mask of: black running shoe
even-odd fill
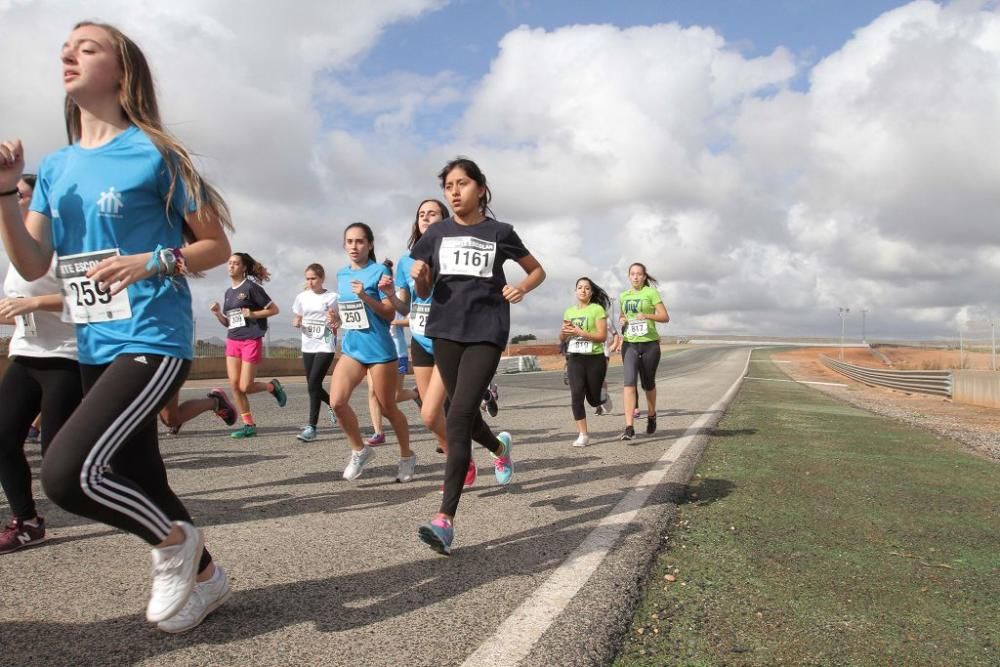
[[[652,415],[647,418],[647,422],[646,433],[651,434],[655,433],[657,426],[656,415]]]
[[[635,432],[633,426],[626,426],[623,433],[620,437],[620,441],[632,441],[635,437]]]

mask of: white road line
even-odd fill
[[[784,364],[788,364],[793,362],[784,360],[760,359],[762,360],[754,360],[750,363],[767,363]]]
[[[701,430],[718,419],[736,392],[749,367],[749,353],[742,373],[721,398],[699,417],[638,482],[587,537],[562,565],[499,626],[495,634],[489,638],[463,663],[463,667],[513,667],[526,657],[545,632],[598,568],[623,531],[634,519],[654,489],[664,479],[671,467],[701,435]]]
[[[802,381],[783,379],[769,378],[749,377],[749,376],[744,379],[751,380],[766,381],[783,382],[787,382],[810,385],[822,385],[827,386],[848,387],[849,385],[841,383],[812,381]]]

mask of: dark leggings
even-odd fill
[[[80,402],[82,393],[79,367],[76,361],[57,357],[42,358],[26,357],[14,357],[0,381],[0,482],[15,518],[26,520],[34,518],[37,512],[31,489],[31,472],[24,450],[24,441],[35,416],[41,412],[41,450],[44,457],[52,440]]]
[[[490,343],[463,343],[442,339],[434,339],[434,357],[450,402],[446,417],[446,432],[448,447],[444,492],[440,512],[449,516],[455,516],[471,458],[471,443],[473,439],[487,447],[492,452],[496,453],[501,445],[482,417],[480,410],[481,400],[498,366],[502,348]]]
[[[584,398],[591,406],[596,407],[604,402],[601,395],[607,368],[607,358],[602,354],[569,354],[567,361],[567,370],[571,395],[571,403],[574,420],[584,420],[586,415],[584,403]]]
[[[633,343],[625,341],[622,346],[622,356],[624,369],[624,387],[635,387],[637,383],[637,375],[643,390],[649,391],[655,388],[655,377],[661,355],[659,341],[637,342]]]
[[[109,365],[80,365],[84,394],[82,402],[53,440],[42,466],[42,485],[50,499],[65,510],[132,533],[154,546],[164,540],[172,529],[171,521],[192,522],[188,512],[169,486],[157,439],[157,414],[183,383],[190,369],[191,361],[149,354],[121,354]],[[212,560],[206,549],[202,554],[199,571],[204,570]]]
[[[330,396],[323,386],[324,381],[334,359],[334,353],[302,353],[307,381],[310,402],[309,413],[309,425],[315,427],[318,422],[319,412],[321,403],[330,404]]]

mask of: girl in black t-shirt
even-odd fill
[[[279,381],[273,378],[268,384],[256,381],[257,366],[263,358],[263,338],[267,330],[267,318],[278,315],[279,309],[260,284],[270,279],[269,271],[248,254],[235,252],[229,259],[227,266],[232,285],[226,291],[222,308],[217,302],[212,304],[211,310],[221,324],[227,327],[226,356],[227,373],[237,407],[245,425],[231,434],[234,439],[256,436],[256,425],[250,411],[248,394],[266,391],[272,394],[282,408],[286,403],[286,395]]]
[[[454,215],[430,227],[410,251],[414,260],[411,270],[415,290],[420,298],[433,297],[425,331],[433,341],[434,357],[451,404],[446,419],[448,450],[444,495],[438,515],[418,529],[419,537],[437,552],[449,555],[454,534],[453,522],[471,456],[471,440],[492,445],[497,483],[508,484],[513,472],[510,433],[493,434],[480,415],[479,404],[497,368],[510,328],[509,304],[520,302],[526,294],[544,281],[545,271],[523,244],[512,226],[487,216],[491,194],[481,169],[470,159],[458,158],[448,163],[438,175]],[[528,275],[518,285],[508,284],[502,266],[506,260],[515,260]]]

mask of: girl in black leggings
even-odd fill
[[[200,273],[223,263],[231,252],[224,230],[232,225],[223,199],[197,172],[187,150],[165,130],[159,116],[152,75],[139,46],[111,25],[86,22],[77,24],[62,47],[66,124],[71,144],[42,159],[30,211],[23,220],[11,195],[24,167],[24,150],[19,140],[0,141],[0,227],[10,261],[25,279],[34,280],[49,272],[54,255],[65,298],[65,313],[75,324],[84,398],[52,442],[42,464],[41,483],[48,497],[68,511],[130,532],[152,546],[153,582],[145,617],[165,632],[181,632],[194,627],[229,596],[229,581],[204,548],[201,534],[168,484],[157,441],[156,415],[185,380],[193,353],[193,319],[187,273]]]
[[[571,406],[579,435],[572,445],[576,447],[586,447],[589,443],[589,438],[584,399],[593,407],[599,407],[603,402],[602,391],[607,368],[607,359],[604,354],[604,346],[607,335],[607,310],[610,306],[610,300],[606,292],[585,276],[576,281],[575,291],[577,302],[575,306],[565,309],[559,340],[567,346],[567,373],[571,394]]]
[[[480,414],[479,404],[495,372],[510,329],[509,303],[519,303],[526,293],[537,287],[545,278],[544,270],[523,244],[512,226],[487,216],[491,194],[482,171],[473,161],[461,157],[448,163],[438,175],[454,215],[428,228],[411,252],[414,261],[410,271],[418,297],[432,296],[425,334],[433,340],[434,358],[450,401],[446,419],[448,448],[444,494],[438,515],[418,529],[419,537],[438,553],[449,554],[454,535],[453,522],[471,457],[471,440],[492,445],[497,482],[508,484],[513,472],[510,435],[504,431],[495,437]],[[528,275],[519,285],[508,284],[502,265],[507,260],[515,260]]]
[[[297,438],[303,442],[315,441],[321,404],[327,404],[332,423],[336,425],[336,418],[330,406],[330,397],[323,385],[333,361],[336,348],[336,333],[328,321],[328,314],[336,310],[337,293],[324,288],[325,271],[321,264],[313,263],[305,269],[305,290],[296,296],[293,306],[292,325],[301,330],[301,347],[309,395],[309,421]]]
[[[0,533],[0,554],[9,553],[42,541],[45,536],[45,520],[37,512],[32,492],[32,476],[23,447],[34,416],[42,412],[41,451],[44,457],[53,438],[81,401],[81,388],[74,326],[61,322],[62,300],[59,282],[53,269],[37,280],[25,281],[11,265],[3,285],[6,298],[0,299],[0,323],[16,326],[9,343],[10,363],[0,382],[0,472],[0,481],[14,515]],[[34,174],[25,174],[17,186],[16,196],[23,216],[27,215],[35,182]]]

